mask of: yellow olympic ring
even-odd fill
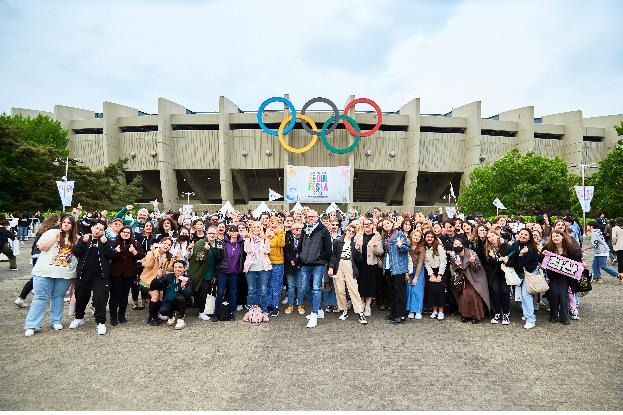
[[[285,140],[283,133],[285,126],[291,119],[293,115],[290,115],[282,121],[278,129],[278,138],[284,148],[289,151],[293,153],[303,153],[311,149],[315,144],[318,138],[318,135],[312,135],[312,140],[306,146],[299,148],[295,148],[290,146]],[[300,119],[307,122],[311,126],[314,131],[318,131],[315,122],[309,117],[303,114],[297,113],[296,115],[296,119]]]

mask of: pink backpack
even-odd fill
[[[243,321],[258,324],[258,325],[264,321],[268,321],[268,317],[263,314],[260,307],[256,305],[253,305],[247,312],[243,317]]]

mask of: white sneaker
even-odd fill
[[[443,312],[439,312],[437,316],[438,321],[439,320],[443,320],[445,317]]]
[[[26,329],[24,334],[26,337],[30,337],[34,335],[35,334],[35,330],[33,329]]]
[[[368,306],[364,308],[364,316],[369,317],[371,316],[371,307]]]
[[[420,313],[416,313],[414,317],[414,318],[419,320],[422,319],[422,314]]]
[[[527,322],[526,324],[525,322],[524,328],[527,329],[531,329],[535,327],[535,323]]]
[[[17,298],[14,303],[19,307],[21,308],[25,308],[29,306],[28,305],[23,299],[19,298]]]
[[[570,311],[570,318],[573,320],[579,320],[579,314],[578,309],[574,309]]]
[[[198,315],[198,319],[205,321],[209,321],[210,319],[210,318],[207,314],[203,313],[201,313]]]
[[[184,328],[185,326],[185,324],[184,319],[178,319],[176,324],[174,328],[176,330],[180,330]]]
[[[347,311],[343,311],[341,315],[338,318],[343,321],[347,319],[348,317],[348,313]]]
[[[319,309],[317,314],[317,318],[321,319],[325,318],[325,312],[321,309]]]
[[[52,325],[52,328],[57,331],[59,331],[63,329],[64,328],[62,324],[58,323],[56,323]]]
[[[105,335],[107,331],[105,324],[101,323],[98,323],[96,329],[98,335]]]
[[[282,300],[281,304],[284,305],[288,304],[288,298],[286,297]]]
[[[316,313],[311,313],[310,316],[307,326],[307,328],[313,328],[317,326],[317,321],[318,317]]]
[[[431,319],[433,319],[437,318],[438,313],[436,312],[438,311],[434,311],[430,316]]]
[[[408,315],[408,319],[414,319],[414,313],[412,312],[411,311]]]
[[[167,321],[169,319],[168,316],[165,316],[159,313],[158,314],[158,318],[162,321]]]
[[[167,319],[167,325],[171,326],[171,325],[175,324],[175,317],[174,317]]]
[[[75,329],[85,324],[84,319],[75,319],[70,323],[69,328],[70,329]]]

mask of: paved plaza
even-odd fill
[[[42,331],[29,339],[23,336],[23,322],[28,309],[18,309],[13,302],[30,272],[27,254],[19,257],[19,272],[9,272],[7,262],[0,263],[0,382],[0,410],[416,410],[623,410],[623,285],[607,275],[581,303],[580,319],[568,327],[548,322],[545,310],[538,311],[535,330],[523,330],[518,305],[513,305],[510,327],[462,324],[456,315],[441,322],[427,318],[393,327],[384,320],[385,312],[375,311],[365,327],[354,318],[339,322],[336,314],[329,315],[314,329],[306,329],[304,316],[283,314],[257,327],[243,322],[239,312],[235,322],[201,322],[190,316],[185,330],[175,331],[169,326],[153,327],[146,325],[147,311],[129,311],[129,324],[110,328],[106,336],[96,336],[94,318],[87,313],[87,324],[78,330],[55,331],[45,325]],[[65,314],[63,323],[67,326],[71,318]]]

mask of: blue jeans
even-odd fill
[[[618,277],[617,271],[609,266],[607,263],[608,256],[596,256],[593,258],[592,269],[594,278],[601,278],[601,270],[603,269],[605,272],[614,277]]]
[[[278,310],[283,283],[284,269],[284,264],[272,264],[272,268],[270,272],[269,284],[268,289],[268,306]]]
[[[311,280],[312,286],[312,312],[317,314],[320,307],[321,297],[322,281],[326,265],[303,265],[301,268],[301,272],[303,276],[303,286],[308,287]]]
[[[18,239],[21,241],[26,241],[28,233],[28,227],[24,227],[20,226],[19,228],[18,226]]]
[[[64,296],[68,289],[71,283],[70,279],[44,277],[38,276],[33,276],[33,292],[34,296],[27,316],[25,322],[24,329],[31,329],[40,330],[47,303],[50,302],[50,324],[61,324],[64,304]]]
[[[295,296],[296,298],[296,305],[303,305],[304,298],[304,294],[302,285],[302,281],[303,277],[301,271],[297,270],[292,273],[286,275],[287,281],[288,305],[293,306],[295,305]]]
[[[527,284],[523,278],[521,285],[517,288],[521,290],[521,300],[523,315],[525,319],[526,323],[536,323],[536,316],[534,310],[534,306],[532,294],[528,292]]]
[[[259,305],[263,312],[267,312],[267,294],[270,271],[247,271],[246,276],[248,287],[247,305]]]
[[[216,311],[217,314],[219,309],[223,301],[225,290],[227,286],[229,287],[228,308],[229,312],[232,314],[236,311],[237,305],[237,297],[238,273],[231,273],[219,272],[217,282]]]

